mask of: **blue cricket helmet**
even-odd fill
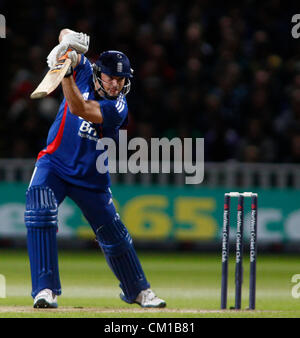
[[[93,69],[93,76],[94,84],[97,79],[100,85],[100,89],[97,91],[99,95],[101,90],[108,99],[115,99],[115,97],[111,97],[106,93],[102,84],[101,73],[111,76],[125,77],[126,81],[124,86],[121,92],[123,95],[127,95],[130,90],[131,84],[129,79],[133,77],[133,70],[130,65],[130,61],[126,55],[120,51],[110,50],[111,51],[106,51],[101,54],[96,62],[92,65]]]
[[[95,63],[98,67],[100,71],[110,76],[116,76],[128,78],[132,78],[133,76],[133,70],[131,69],[130,62],[127,56],[123,53],[119,51],[111,50],[110,51],[106,51],[101,54],[99,58]]]

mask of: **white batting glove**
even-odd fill
[[[64,43],[60,43],[60,44],[53,48],[47,57],[47,63],[50,69],[54,67],[54,66],[58,61],[59,58],[65,54],[68,48],[68,45]]]
[[[68,54],[68,58],[71,59],[71,67],[74,68],[77,66],[78,59],[78,55],[76,51],[74,49],[72,52],[71,50]]]
[[[53,68],[58,61],[60,57],[64,55],[67,51],[69,47],[68,44],[61,42],[61,43],[52,49],[52,50],[47,57],[47,62],[48,66],[50,69]],[[78,55],[76,51],[74,50],[73,50],[68,53],[68,58],[71,59],[72,63],[71,66],[74,68],[77,64],[78,59]]]
[[[61,41],[61,43],[63,43],[67,44],[70,48],[74,50],[80,54],[84,54],[88,51],[90,38],[87,34],[83,33],[73,32],[64,35]]]

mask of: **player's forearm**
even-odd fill
[[[91,122],[96,123],[102,123],[102,117],[99,104],[95,101],[85,101],[74,80],[72,76],[65,78],[62,81],[63,92],[67,102],[70,110],[72,114],[79,116]]]
[[[85,103],[83,98],[72,76],[69,77],[62,80],[62,84],[63,92],[68,104],[69,108],[72,113],[76,115],[80,115],[81,112],[84,111],[84,105]]]

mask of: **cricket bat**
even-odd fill
[[[48,95],[58,87],[67,71],[71,63],[71,61],[67,56],[68,52],[72,50],[70,48],[63,56],[59,58],[59,60],[52,69],[49,70],[41,82],[38,86],[32,93],[30,96],[31,99],[37,99],[42,98]]]

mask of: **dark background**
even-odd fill
[[[102,51],[110,49],[120,50],[127,54],[135,72],[131,91],[128,96],[130,120],[128,131],[130,136],[153,137],[205,137],[205,161],[278,162],[300,163],[300,39],[293,39],[291,35],[293,14],[300,13],[299,1],[214,1],[210,0],[180,1],[121,0],[117,1],[68,0],[64,1],[0,1],[0,13],[5,15],[7,23],[7,38],[0,41],[2,61],[0,120],[0,158],[35,158],[40,150],[45,147],[48,130],[55,117],[62,96],[60,88],[44,100],[30,100],[29,96],[47,71],[46,56],[57,43],[60,30],[66,28],[87,33],[92,38],[87,56],[93,62]]]

